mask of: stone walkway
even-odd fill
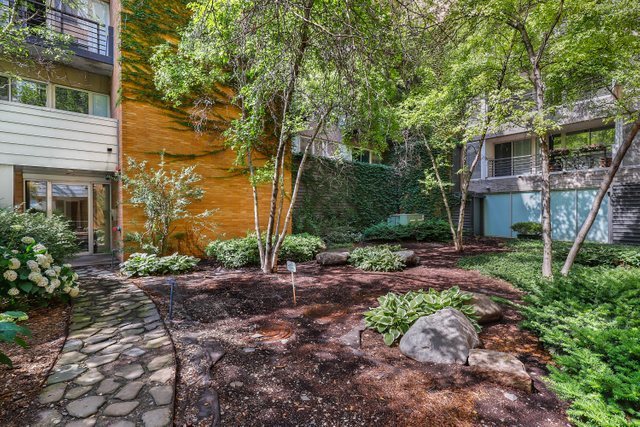
[[[69,335],[39,399],[47,408],[40,411],[37,425],[92,426],[142,426],[149,427],[172,425],[176,366],[173,346],[155,305],[138,287],[120,282],[114,274],[107,271],[88,268],[80,272],[83,293],[74,302]]]

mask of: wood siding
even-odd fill
[[[22,166],[55,167],[53,168],[112,172],[116,169],[118,157],[117,152],[117,121],[112,119],[92,116],[15,103],[0,101],[0,163]]]
[[[640,245],[640,182],[631,183],[616,185],[612,189],[612,241],[615,243],[632,244]]]

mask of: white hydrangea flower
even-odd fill
[[[46,292],[50,294],[54,292],[55,288],[52,286],[46,286],[45,288]]]
[[[37,262],[33,260],[28,260],[27,263],[27,267],[33,272],[39,272],[40,270],[39,266]]]
[[[8,294],[11,296],[16,296],[20,293],[18,289],[14,287],[13,287],[9,289]]]
[[[56,279],[51,279],[50,282],[51,286],[55,287],[53,288],[58,288],[61,284],[60,280]]]
[[[72,266],[71,264],[67,263],[63,264],[63,267],[66,268],[71,268]]]
[[[12,282],[16,280],[18,276],[16,272],[12,270],[6,270],[3,275],[6,280],[10,282]]]
[[[37,283],[38,286],[41,287],[46,287],[49,285],[49,281],[46,277],[42,277]]]
[[[73,288],[69,291],[69,295],[73,298],[77,297],[79,294],[79,288],[75,287],[77,288]]]
[[[48,269],[44,272],[46,276],[51,277],[56,277],[57,275],[56,271],[53,269]]]
[[[39,243],[33,247],[33,251],[36,252],[46,251],[47,249],[43,244]]]
[[[21,265],[21,261],[16,258],[12,258],[9,260],[9,264],[8,268],[12,270],[17,270]]]
[[[72,287],[66,286],[62,289],[63,292],[68,294],[70,292],[71,288]]]
[[[72,275],[72,277],[73,281],[79,280],[78,279],[79,277],[77,273],[74,272]]]
[[[40,282],[43,277],[39,272],[32,271],[28,276],[28,279],[36,284]]]
[[[61,270],[62,270],[60,266],[54,266],[53,269],[56,273],[58,275],[60,274]]]
[[[15,231],[20,231],[24,228],[23,226],[18,224],[13,224],[15,225],[11,225],[11,229]]]
[[[15,250],[11,250],[11,253],[14,254],[19,254],[19,251],[14,249]]]
[[[22,243],[27,244],[27,245],[35,243],[35,239],[31,238],[33,237],[26,236],[21,239]]]
[[[36,254],[36,260],[39,265],[44,266],[46,263],[47,265],[48,260],[45,254]]]

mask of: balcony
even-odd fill
[[[71,42],[69,47],[78,57],[108,65],[112,69],[114,62],[113,39],[113,28],[69,10],[63,6],[59,8],[49,6],[43,0],[26,0],[19,10],[19,22],[26,26],[33,27],[44,27],[61,34],[68,36]],[[0,0],[0,7],[14,7],[14,0]],[[42,40],[34,37],[31,41],[34,45],[42,44]]]
[[[114,171],[118,162],[117,121],[110,118],[99,117],[0,100],[0,163],[13,165],[108,172]]]
[[[569,149],[557,149],[551,151],[550,162],[550,166],[551,172],[585,170],[589,169],[610,167],[611,163],[611,158],[612,154],[609,148],[603,145],[589,146],[571,150]],[[527,155],[496,159],[487,159],[487,176],[491,178],[498,177],[505,177],[540,173],[541,169],[541,160],[539,155]]]

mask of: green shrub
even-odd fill
[[[138,253],[134,253],[124,262],[120,266],[120,271],[127,276],[140,276],[159,275],[179,273],[191,270],[197,265],[200,260],[194,257],[185,255],[180,255],[176,253],[170,256],[160,257],[154,254]]]
[[[61,263],[80,251],[75,234],[71,229],[69,222],[64,218],[56,215],[49,217],[43,213],[22,213],[11,210],[4,209],[0,209],[0,246],[11,248],[20,244],[20,240],[26,236],[30,236],[43,245],[48,248],[48,252],[53,258],[55,262]]]
[[[565,278],[558,275],[551,281],[540,278],[542,251],[540,242],[514,242],[511,246],[512,252],[476,256],[462,259],[459,264],[464,268],[478,270],[485,274],[503,279],[528,292],[523,309],[525,319],[523,326],[535,332],[554,356],[555,365],[550,367],[550,380],[553,387],[561,396],[573,401],[568,413],[575,424],[583,426],[600,425],[617,426],[640,425],[640,268],[614,268],[611,263],[596,268],[577,264],[570,276]],[[622,247],[594,245],[597,249],[615,253],[630,249]],[[559,255],[553,264],[556,274],[562,265],[563,257]],[[556,244],[557,252],[568,250],[568,244]]]
[[[15,324],[19,321],[24,321],[28,319],[28,317],[25,313],[17,311],[9,312],[0,313],[0,342],[13,343],[17,344],[26,349],[27,345],[23,337],[30,336],[31,334],[27,328]],[[12,361],[5,354],[0,351],[0,364],[5,364],[12,368]]]
[[[640,267],[640,248],[636,247],[588,243],[583,245],[574,262],[586,266],[608,266],[615,267],[619,266]],[[556,253],[557,257],[564,259],[569,251],[570,245],[564,245]]]
[[[225,240],[217,240],[210,243],[207,247],[205,251],[207,255],[212,257],[227,268],[239,268],[260,265],[260,259],[257,239],[251,235],[244,238],[240,238]],[[318,237],[303,233],[304,234],[290,235],[286,236],[281,247],[279,256],[279,260],[283,262],[288,260],[296,262],[304,262],[312,260],[318,252],[326,248],[322,239]]]
[[[291,235],[286,236],[280,249],[279,259],[283,261],[306,262],[314,259],[315,255],[326,248],[324,241],[319,237],[313,236],[304,232],[303,234]]]
[[[520,236],[542,236],[542,225],[537,222],[519,222],[512,224],[511,229],[515,232]]]
[[[349,262],[355,267],[367,271],[378,271],[389,272],[401,270],[405,268],[404,260],[394,252],[401,250],[401,246],[382,245],[357,248],[350,253]]]
[[[45,246],[35,241],[31,236],[24,236],[19,243],[14,243],[11,248],[0,247],[0,298],[7,299],[13,304],[17,299],[44,300],[54,297],[64,297],[69,296],[74,297],[79,294],[79,288],[77,283],[78,275],[74,273],[69,264],[55,265],[52,257]]]
[[[402,241],[406,240],[427,241],[434,241],[439,242],[449,240],[451,237],[449,225],[445,220],[434,219],[411,223],[407,225],[390,225],[384,222],[375,225],[368,228],[363,231],[364,240],[369,241]]]
[[[383,335],[383,339],[386,345],[390,346],[403,335],[419,318],[430,315],[442,309],[449,307],[460,311],[466,315],[479,332],[480,328],[476,321],[474,307],[469,305],[472,298],[470,294],[461,292],[457,286],[440,292],[430,289],[426,293],[424,290],[412,291],[402,295],[390,293],[377,299],[380,307],[372,308],[364,314],[365,323],[368,328],[375,330]]]
[[[335,227],[333,228],[322,236],[325,242],[330,245],[337,245],[355,243],[361,242],[363,238],[363,234],[356,230],[351,227],[345,226]]]

